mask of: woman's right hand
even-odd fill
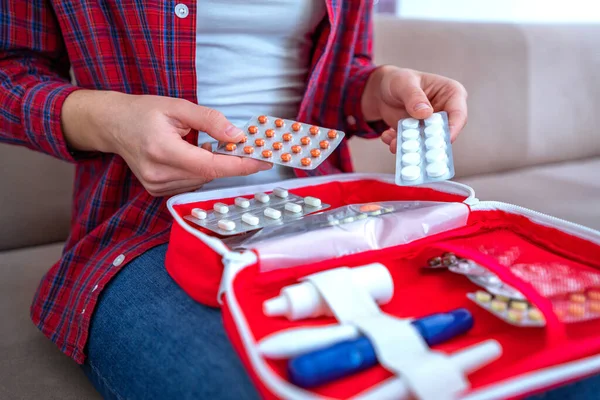
[[[248,175],[271,168],[272,164],[252,159],[213,154],[210,150],[191,145],[182,138],[193,129],[204,132],[220,141],[238,143],[245,134],[233,125],[218,111],[197,105],[187,100],[148,95],[131,95],[114,92],[79,90],[68,96],[62,108],[61,120],[65,137],[71,149],[83,151],[96,151],[118,154],[123,158],[149,193],[154,196],[167,196],[195,190],[211,180],[224,177]]]

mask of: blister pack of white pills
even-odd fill
[[[234,235],[259,229],[268,226],[283,224],[288,221],[296,220],[306,215],[329,208],[330,204],[325,204],[319,199],[311,196],[303,197],[289,193],[287,189],[281,188],[275,188],[272,193],[256,193],[253,198],[239,197],[235,198],[234,204],[226,204],[222,202],[215,203],[212,210],[205,210],[198,208],[193,208],[190,215],[185,215],[184,219],[221,235]]]
[[[455,175],[450,133],[447,112],[438,112],[423,121],[412,118],[403,119],[398,122],[397,133],[396,170],[396,185],[411,186],[431,182],[449,180]]]
[[[272,163],[300,169],[309,170],[314,169],[326,159],[343,140],[345,133],[341,131],[264,115],[253,118],[242,128],[246,134],[240,143],[225,143],[219,146],[215,152],[222,154],[253,158]]]

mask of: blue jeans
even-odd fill
[[[87,359],[83,369],[95,387],[105,399],[159,399],[164,400],[203,399],[221,400],[228,399],[244,400],[257,399],[257,394],[224,331],[219,310],[203,306],[193,300],[170,278],[164,267],[166,246],[160,246],[149,251],[132,262],[120,272],[106,288],[99,301],[92,322],[87,350]],[[600,377],[593,377],[530,399],[561,400],[588,400],[600,398]]]
[[[87,360],[82,368],[95,387],[105,399],[181,400],[186,399],[259,399],[257,394],[224,331],[220,311],[200,304],[191,299],[168,275],[164,266],[166,246],[161,246],[151,250],[134,260],[120,272],[106,288],[100,298],[92,322],[87,349]]]

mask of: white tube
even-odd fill
[[[279,296],[268,300],[263,303],[263,310],[265,315],[273,317],[278,316],[285,316],[291,320],[295,320],[330,315],[332,315],[325,301],[317,290],[310,282],[306,281],[301,283],[285,287],[281,291]],[[384,265],[377,263],[372,263],[361,267],[351,268],[351,273],[352,279],[355,285],[363,287],[379,305],[386,304],[393,297],[393,280],[388,270]]]

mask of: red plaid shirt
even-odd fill
[[[171,221],[164,198],[154,198],[147,193],[120,156],[109,154],[82,154],[70,152],[61,131],[60,112],[65,98],[77,88],[119,91],[134,94],[149,94],[183,98],[196,103],[195,50],[196,0],[179,0],[189,8],[189,15],[176,16],[177,1],[139,1],[5,0],[0,3],[0,141],[30,148],[76,164],[72,228],[61,258],[42,279],[31,308],[31,316],[35,324],[65,353],[82,364],[91,318],[100,293],[118,271],[137,256],[153,247],[167,242]],[[362,119],[360,100],[366,82],[372,70],[372,0],[327,0],[328,16],[320,26],[314,39],[316,44],[311,63],[308,85],[297,119],[345,131],[349,135],[374,136],[381,132],[380,125],[376,130]],[[336,152],[312,174],[325,174],[352,170],[347,144],[343,143]],[[68,67],[73,69],[76,85],[71,84]],[[187,136],[191,144],[196,142],[197,132]]]

